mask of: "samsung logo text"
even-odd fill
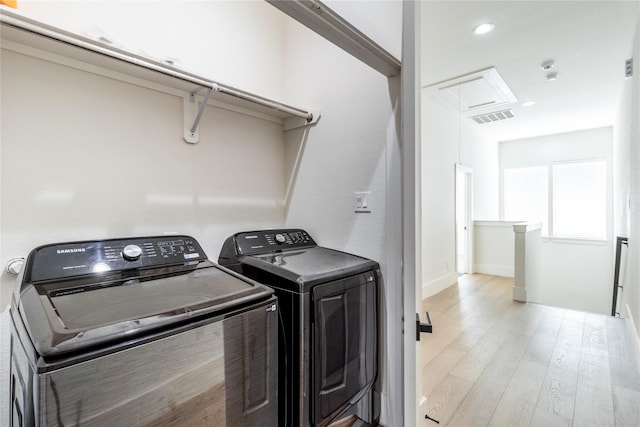
[[[57,250],[57,254],[62,254],[77,253],[84,252],[87,250],[84,248],[71,248],[69,249],[59,249]]]

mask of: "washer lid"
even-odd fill
[[[258,255],[240,257],[241,264],[253,267],[267,272],[291,282],[296,283],[306,291],[312,286],[350,276],[379,268],[378,262],[355,255],[323,247],[313,247],[307,249],[284,251]],[[268,285],[272,283],[256,279]]]
[[[274,292],[268,288],[234,273],[209,261],[203,261],[197,265],[161,269],[158,275],[140,276],[96,283],[80,279],[70,280],[64,283],[29,285],[20,297],[19,311],[38,354],[45,356],[57,355],[110,342],[122,341],[140,333],[204,315],[216,315],[243,305],[248,302],[269,297]]]

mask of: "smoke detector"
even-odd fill
[[[554,68],[555,64],[553,60],[549,60],[542,63],[541,66],[543,70],[548,71]]]

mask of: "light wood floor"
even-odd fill
[[[429,311],[433,325],[433,334],[422,334],[423,372],[423,391],[427,399],[428,415],[440,421],[440,426],[505,426],[592,426],[597,427],[618,426],[640,427],[640,375],[626,321],[618,318],[539,305],[512,302],[513,279],[476,274],[462,277],[457,284],[423,301],[423,310]],[[420,426],[438,426],[433,421],[421,420]]]

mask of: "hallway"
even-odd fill
[[[607,316],[533,304],[524,304],[511,301],[513,279],[479,274],[460,277],[458,283],[423,301],[423,310],[430,313],[434,333],[422,335],[423,373],[423,395],[427,397],[428,415],[444,426],[637,426],[640,409],[640,374],[631,342],[631,335],[624,320]],[[437,426],[434,422],[423,420],[421,426]]]

